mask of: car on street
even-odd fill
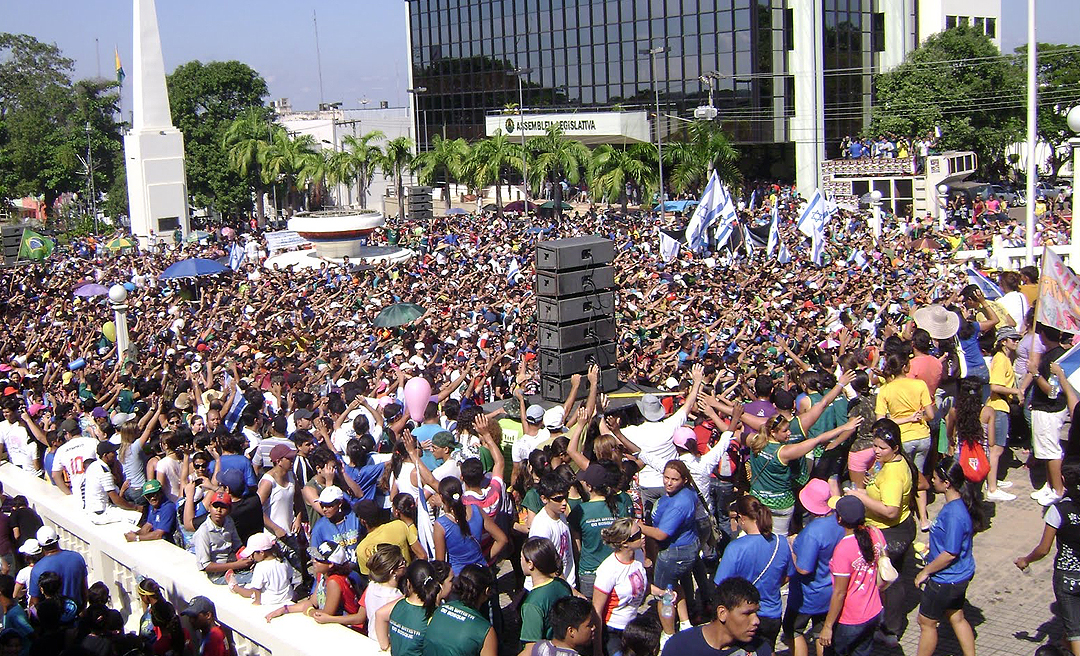
[[[1000,200],[1004,201],[1010,206],[1024,205],[1025,201],[1021,193],[1003,185],[993,184],[991,186],[992,193]]]

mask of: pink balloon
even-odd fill
[[[429,382],[424,377],[415,377],[406,382],[404,393],[405,401],[405,406],[412,420],[418,422],[423,420],[427,405],[431,397],[432,390]]]

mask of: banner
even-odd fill
[[[267,242],[268,251],[272,252],[284,250],[293,247],[298,247],[311,243],[302,237],[294,231],[284,230],[285,231],[269,232],[264,235]]]
[[[1045,246],[1044,248],[1039,286],[1036,321],[1072,334],[1080,333],[1080,278],[1066,267],[1061,257]]]

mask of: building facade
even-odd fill
[[[952,6],[962,0],[406,0],[408,49],[410,61],[410,107],[417,119],[420,149],[436,134],[476,140],[505,124],[541,124],[555,114],[574,114],[565,120],[578,123],[594,112],[643,112],[652,125],[650,137],[672,138],[711,96],[718,120],[739,146],[748,176],[795,179],[801,191],[812,190],[820,183],[821,161],[838,155],[842,137],[859,133],[870,118],[873,74],[897,66],[921,39],[920,5],[928,2]],[[626,144],[639,138],[614,131],[592,139]],[[653,83],[659,95],[659,119],[654,104]],[[542,114],[545,121],[529,121],[529,114]]]

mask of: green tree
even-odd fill
[[[224,136],[232,122],[250,108],[263,106],[263,98],[268,95],[266,83],[258,73],[245,64],[237,61],[203,63],[192,61],[178,67],[167,79],[173,123],[184,133],[187,183],[194,205],[212,208],[226,215],[248,215],[252,209],[251,189],[255,186],[256,171],[243,176],[232,166],[224,142]]]
[[[738,167],[739,154],[719,125],[711,121],[695,121],[682,131],[677,138],[665,143],[663,148],[664,164],[670,187],[676,193],[701,194],[714,169],[720,181],[731,189],[741,181],[741,173]]]
[[[403,180],[405,172],[411,166],[413,158],[412,150],[414,141],[406,137],[399,137],[387,142],[380,166],[385,175],[392,177],[394,181],[396,197],[398,202],[398,219],[402,219],[404,215],[404,197]]]
[[[591,156],[589,149],[579,141],[567,139],[558,125],[550,125],[542,136],[530,138],[525,145],[529,158],[529,172],[535,182],[546,180],[553,184],[555,212],[558,217],[562,217],[562,187],[560,183],[565,180],[570,184],[577,184],[581,179],[582,173],[589,161]]]
[[[300,194],[299,181],[308,157],[317,150],[313,137],[309,135],[302,135],[293,140],[284,128],[274,125],[271,143],[262,151],[259,164],[263,183],[270,185],[281,185],[285,191],[285,201],[290,213],[299,207]]]
[[[1050,145],[1051,154],[1047,163],[1054,183],[1061,168],[1072,156],[1068,141],[1075,136],[1068,127],[1066,117],[1070,108],[1080,104],[1080,53],[1074,45],[1041,43],[1036,47],[1037,63],[1036,74],[1040,90],[1038,94],[1039,108],[1036,127],[1038,140]],[[1026,71],[1027,44],[1016,49],[1018,66]]]
[[[241,177],[249,181],[254,191],[256,207],[256,216],[260,226],[264,224],[265,216],[263,196],[268,186],[263,182],[261,166],[262,154],[271,145],[272,129],[270,113],[266,107],[249,107],[228,125],[223,136],[223,146],[227,153],[229,164]]]
[[[78,173],[85,178],[87,165],[92,165],[94,202],[104,215],[112,218],[115,226],[119,216],[128,214],[127,203],[126,182],[120,198],[111,199],[111,195],[116,192],[114,182],[118,177],[126,181],[125,164],[123,153],[123,124],[117,122],[114,117],[120,114],[119,95],[115,81],[103,79],[77,81],[73,87],[73,109],[68,126],[68,137],[71,150],[77,157],[79,168]],[[106,205],[103,200],[106,195],[110,196],[110,202]],[[90,157],[86,156],[89,147]]]
[[[1005,148],[1021,136],[1023,123],[1024,75],[1014,62],[1002,57],[988,37],[971,27],[960,26],[929,37],[924,44],[909,54],[903,64],[874,78],[875,102],[868,134],[892,133],[909,137],[930,134],[940,127],[942,136],[937,145],[940,150],[968,150],[977,153],[982,174],[1003,173]]]
[[[594,199],[599,202],[603,200],[609,203],[613,200],[620,202],[624,215],[628,208],[627,183],[636,189],[642,198],[651,198],[651,193],[656,187],[657,174],[656,149],[650,144],[635,144],[627,146],[614,146],[605,143],[593,150],[587,173]]]
[[[502,218],[502,203],[501,188],[506,174],[510,171],[522,172],[522,146],[512,141],[499,129],[490,137],[479,141],[474,145],[463,169],[464,176],[473,187],[481,188],[495,183],[497,212]]]
[[[385,134],[380,131],[372,131],[359,136],[346,136],[343,141],[343,153],[348,156],[349,163],[348,170],[352,172],[357,185],[360,207],[366,209],[367,203],[368,190],[376,172],[380,168],[383,157],[383,150],[376,142],[385,140]]]
[[[336,179],[336,173],[332,166],[333,151],[320,148],[316,145],[314,151],[303,154],[301,167],[298,177],[298,186],[304,189],[307,200],[307,209],[321,209],[324,204],[326,185],[331,178]]]
[[[450,186],[452,181],[459,181],[462,173],[462,168],[469,155],[470,148],[468,143],[463,139],[444,139],[440,134],[436,134],[431,137],[430,149],[417,155],[413,164],[413,168],[417,175],[419,182],[424,185],[435,185],[440,179],[444,186],[444,195],[446,210],[451,208]]]

